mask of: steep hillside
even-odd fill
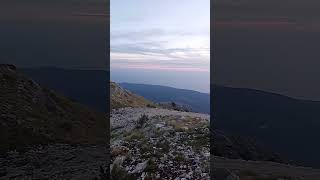
[[[307,166],[320,167],[320,156],[317,155],[320,150],[320,144],[314,142],[320,137],[319,133],[320,125],[320,102],[295,99],[277,94],[249,89],[233,88],[227,87],[213,86],[213,111],[215,119],[213,123],[216,128],[237,136],[244,136],[253,137],[275,151],[280,153],[284,158],[292,160],[297,164]]]
[[[131,92],[121,87],[117,84],[113,82],[110,82],[110,97],[111,109],[114,109],[128,107],[139,107],[154,106],[152,102],[147,100],[146,99]]]
[[[74,102],[67,98],[41,86],[32,80],[19,73],[13,65],[0,65],[0,149],[2,153],[13,149],[21,150],[34,145],[56,143],[83,144],[105,144],[107,135],[107,121],[103,114],[98,113],[84,106]]]
[[[142,84],[124,83],[120,83],[120,86],[148,99],[158,103],[165,102],[173,102],[190,107],[193,112],[205,113],[209,114],[210,112],[210,94],[202,93],[190,90],[180,89],[165,86],[153,85]]]

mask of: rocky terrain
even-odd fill
[[[104,115],[75,102],[59,94],[41,86],[32,80],[26,77],[15,70],[14,66],[5,65],[1,65],[0,78],[0,120],[0,148],[2,151],[19,149],[37,144],[58,143],[80,143],[87,144],[105,143],[107,135],[106,129],[108,129],[106,119]]]
[[[193,112],[192,107],[191,107],[188,105],[186,105],[178,103],[171,101],[173,102],[163,102],[157,103],[158,106],[162,108],[167,109],[179,111],[189,112]]]
[[[216,180],[286,180],[311,179],[305,177],[318,177],[311,174],[318,171],[287,165],[289,163],[279,155],[269,150],[253,138],[246,137],[234,136],[213,128],[209,131],[210,115],[183,111],[183,109],[176,109],[160,106],[151,108],[147,107],[133,108],[132,107],[113,109],[110,117],[111,127],[111,161],[110,170],[112,179],[209,179],[210,177]],[[210,163],[210,150],[214,159]],[[296,171],[300,173],[291,174],[290,171]],[[210,133],[212,137],[210,147]],[[209,174],[211,166],[212,174]]]
[[[270,149],[253,138],[241,136],[235,136],[216,129],[212,129],[211,136],[213,137],[213,141],[211,141],[211,159],[212,159],[211,163],[212,171],[211,175],[213,179],[218,180],[315,180],[320,179],[320,170],[311,168],[297,166],[292,162],[285,159],[280,155],[270,150]]]
[[[209,179],[210,159],[209,130],[209,115],[155,108],[121,108],[123,109],[113,110],[111,116],[111,165],[111,175],[113,179]]]
[[[103,172],[110,166],[104,166],[108,162],[107,155],[108,124],[104,114],[91,109],[40,85],[31,79],[20,73],[15,66],[2,64],[0,67],[0,173],[0,179],[90,179],[99,178],[99,173]],[[100,171],[101,166],[103,170]]]
[[[0,157],[0,179],[7,180],[7,179],[22,180],[32,180],[36,179],[40,180],[44,179],[57,180],[68,180],[72,179],[77,180],[107,180],[108,175],[107,171],[108,163],[107,159],[106,146],[100,145],[79,145],[57,144],[51,144],[46,146],[41,146],[41,145],[31,148],[25,152],[10,151],[4,156]]]
[[[231,159],[239,159],[257,161],[266,161],[282,163],[286,164],[290,163],[279,154],[274,152],[264,145],[259,142],[254,138],[250,137],[232,135],[217,129],[213,128],[212,131],[212,137],[214,137],[212,142],[211,151],[214,155]]]
[[[277,163],[268,161],[250,161],[238,159],[230,159],[222,157],[219,157],[212,155],[214,169],[213,167],[212,178],[216,180],[316,180],[320,179],[320,169],[315,169],[303,167],[299,167],[291,165],[281,163]]]
[[[165,109],[120,87],[116,83],[111,83],[111,105],[113,109],[110,116],[111,132],[111,164],[109,164],[108,148],[106,142],[109,135],[109,128],[104,115],[42,86],[31,79],[23,75],[13,65],[0,65],[0,179],[54,179],[58,180],[71,179],[86,179],[107,180],[110,172],[112,180],[125,179],[209,179],[209,168],[213,169],[211,176],[216,180],[315,180],[320,179],[320,170],[289,165],[288,162],[253,139],[249,138],[230,135],[216,129],[209,131],[210,115],[175,110],[171,108]],[[211,150],[213,160],[210,165],[210,133],[213,138]]]

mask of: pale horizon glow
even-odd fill
[[[203,82],[207,88],[198,87],[187,80],[185,86],[190,89],[209,92],[210,56],[210,0],[201,0],[197,1],[191,0],[165,0],[161,1],[139,0],[135,1],[127,0],[111,0],[111,28],[110,43],[111,47],[110,58],[111,79],[118,79],[113,72],[126,69],[129,70],[153,70],[164,73],[171,72],[173,76],[181,77],[181,73],[196,73],[201,72],[202,77],[200,77],[199,81],[207,80],[209,82]],[[135,74],[128,74],[128,76],[135,76]],[[170,78],[165,81],[173,81]],[[159,82],[165,82],[162,78]],[[120,79],[120,81],[125,81],[125,79]],[[157,82],[157,78],[153,81]]]

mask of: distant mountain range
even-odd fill
[[[47,68],[29,68],[21,69],[21,72],[31,77],[42,85],[61,93],[82,103],[95,108],[103,112],[107,110],[109,104],[105,103],[107,98],[107,85],[109,80],[107,71],[97,70],[73,70],[49,67]],[[210,113],[210,94],[202,93],[190,90],[171,88],[172,87],[153,85],[125,83],[120,83],[121,86],[136,94],[144,97],[149,100],[156,102],[171,102],[171,101],[192,107],[192,111],[204,113]]]
[[[155,85],[140,84],[126,83],[119,83],[119,85],[128,90],[141,96],[145,97],[145,98],[157,103],[166,102],[174,102],[180,104],[189,106],[193,112],[205,113],[210,114],[210,94],[202,93],[195,91],[183,89],[179,89],[165,86]]]

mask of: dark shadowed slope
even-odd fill
[[[3,152],[14,149],[22,149],[34,145],[56,143],[83,144],[106,144],[108,125],[104,115],[82,105],[74,102],[67,98],[39,85],[39,84],[16,71],[14,66],[4,65],[0,65],[0,150]]]
[[[155,102],[171,102],[171,101],[182,104],[190,106],[194,112],[206,113],[210,114],[210,95],[205,93],[201,93],[196,91],[181,89],[174,88],[165,86],[155,85],[140,84],[126,83],[120,83],[120,87],[121,86],[135,93]]]
[[[256,138],[271,148],[275,151],[287,156],[286,159],[294,160],[297,164],[301,164],[305,166],[313,166],[320,167],[320,157],[318,153],[320,150],[320,146],[317,141],[320,137],[319,131],[320,127],[320,102],[300,100],[272,93],[249,89],[232,88],[217,86],[213,86],[213,107],[214,119],[213,123],[215,127],[224,131],[237,135],[242,135]]]

